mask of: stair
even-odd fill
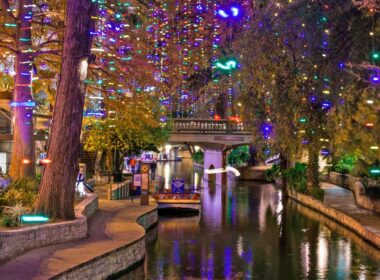
[[[91,152],[85,151],[84,152],[83,147],[81,147],[79,162],[82,163],[86,164],[86,178],[92,178],[95,173],[95,166],[97,154],[97,152]]]

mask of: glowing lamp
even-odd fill
[[[23,159],[22,162],[24,164],[29,164],[30,162],[30,160],[28,159]]]
[[[373,150],[377,150],[380,148],[377,146],[371,146],[370,149]]]
[[[240,12],[239,8],[235,7],[231,7],[231,11],[233,16],[236,17],[238,16]]]
[[[218,9],[217,14],[224,19],[232,18],[236,18],[240,15],[241,11],[240,7],[236,6],[232,6],[228,8]]]
[[[228,18],[229,16],[224,10],[220,9],[219,9],[217,13],[219,13],[217,14],[224,18]]]
[[[378,52],[373,52],[372,55],[372,59],[374,60],[378,60],[380,57],[380,53]]]
[[[364,125],[368,128],[371,128],[375,125],[372,123],[367,123]]]
[[[323,156],[328,156],[330,153],[331,152],[327,149],[321,149],[320,154]]]
[[[378,167],[372,167],[369,171],[371,175],[376,176],[376,177],[380,176],[380,168]]]
[[[37,214],[23,214],[25,215],[21,215],[20,219],[22,223],[44,223],[49,221],[49,218],[43,215]]]
[[[52,162],[50,159],[44,158],[46,159],[42,159],[40,162],[43,164],[48,164]]]
[[[303,117],[302,118],[301,117],[299,121],[302,123],[306,123],[307,121],[307,119]]]
[[[237,61],[233,59],[230,59],[228,60],[224,63],[223,63],[219,61],[216,63],[216,67],[222,70],[227,70],[225,71],[236,69],[238,65]]]
[[[371,82],[375,84],[376,84],[380,83],[380,76],[376,75],[372,75],[374,76],[371,76]]]
[[[221,120],[221,117],[218,115],[214,115],[214,120]]]
[[[12,101],[11,103],[10,101],[10,106],[13,107],[35,107],[36,105],[37,104],[33,101],[20,102]]]

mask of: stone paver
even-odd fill
[[[333,208],[353,218],[369,229],[373,232],[380,235],[380,215],[368,210],[362,208],[356,205],[354,196],[352,191],[343,188],[329,183],[322,183],[321,186],[325,191],[324,203]]]
[[[103,200],[99,200],[99,210],[89,221],[89,237],[81,240],[56,245],[38,249],[28,252],[0,266],[0,279],[5,280],[48,279],[53,276],[70,268],[92,259],[95,257],[142,238],[145,234],[145,229],[136,223],[137,218],[143,214],[155,209],[157,205],[145,206],[140,206],[138,199],[132,203],[128,200],[111,201]]]

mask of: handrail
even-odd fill
[[[252,125],[248,123],[238,122],[230,120],[220,120],[198,119],[175,119],[173,125],[173,132],[185,132],[204,133],[208,132],[231,133],[248,133],[252,131]]]

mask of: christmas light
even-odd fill
[[[41,215],[37,214],[25,214],[20,216],[20,219],[22,223],[44,223],[49,221],[49,218],[46,216]]]
[[[231,70],[236,69],[238,64],[236,60],[232,59],[229,60],[224,63],[220,62],[218,62],[216,63],[216,67],[223,70]]]
[[[37,104],[33,101],[20,102],[12,101],[11,103],[10,101],[10,106],[13,107],[35,107],[36,105]]]

